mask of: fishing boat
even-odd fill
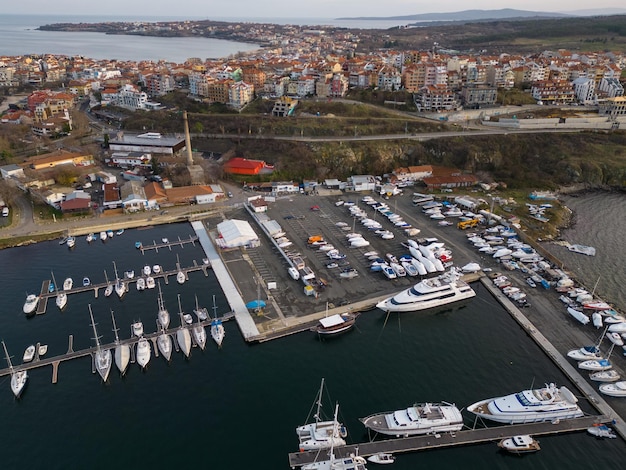
[[[334,446],[341,446],[345,445],[345,439],[347,436],[347,431],[345,427],[337,421],[336,417],[332,420],[323,420],[321,413],[325,379],[322,377],[320,388],[315,398],[316,410],[313,422],[300,426],[296,428],[296,433],[299,439],[299,447],[300,451],[311,450],[317,450],[327,448]]]
[[[211,322],[210,329],[210,333],[212,338],[215,342],[220,349],[225,335],[225,330],[221,320],[217,316],[217,307],[215,303],[215,296],[213,296],[213,303],[214,317]]]
[[[390,412],[379,413],[360,419],[365,427],[377,433],[399,437],[405,437],[442,432],[452,432],[461,430],[463,426],[463,418],[459,409],[453,404],[444,402],[440,403],[430,403],[416,404],[407,408]]]
[[[151,349],[149,341],[145,337],[141,336],[137,344],[137,362],[143,370],[145,369],[151,358]]]
[[[599,438],[606,438],[613,439],[618,437],[611,428],[604,424],[597,423],[587,429],[587,432],[592,435]]]
[[[111,309],[111,314],[113,326],[113,330],[115,334],[115,349],[114,356],[116,365],[121,375],[124,375],[128,367],[130,360],[130,346],[127,344],[122,344],[119,339],[118,331],[119,329],[117,328],[113,311]]]
[[[180,319],[180,326],[176,332],[176,338],[179,346],[186,357],[189,357],[191,350],[191,336],[188,328],[184,327],[185,323],[184,316],[180,302],[180,294],[178,294],[179,315]]]
[[[93,329],[94,335],[94,339],[96,342],[96,351],[94,357],[94,361],[95,367],[97,371],[101,377],[103,381],[107,381],[110,371],[112,363],[111,358],[111,351],[107,349],[106,350],[101,348],[100,341],[101,336],[98,336],[92,312],[91,306],[89,303],[89,310],[91,322]]]
[[[23,312],[28,315],[33,313],[37,307],[40,298],[38,295],[32,294],[28,294],[25,302],[23,306]]]
[[[479,417],[506,424],[516,424],[582,417],[583,413],[577,404],[578,400],[570,390],[565,387],[558,388],[553,382],[543,388],[526,390],[505,396],[483,400],[468,406],[467,410]]]
[[[161,333],[157,337],[157,346],[159,351],[166,361],[170,362],[172,351],[172,340],[171,336],[166,333],[162,325],[161,327]]]
[[[20,397],[25,387],[28,378],[28,374],[26,370],[22,370],[16,371],[13,366],[5,344],[2,340],[2,345],[4,350],[6,359],[9,367],[11,378],[10,385],[15,397],[18,398]]]
[[[517,435],[509,438],[505,438],[498,442],[498,447],[507,451],[511,453],[518,454],[535,452],[540,450],[540,446],[538,441],[533,438],[529,435]]]
[[[26,349],[23,355],[23,361],[24,363],[32,361],[34,357],[36,350],[35,345],[31,345],[26,348]]]
[[[392,454],[381,452],[372,455],[367,458],[367,461],[377,464],[392,464],[395,462],[395,458]]]
[[[345,313],[331,315],[320,319],[317,325],[310,329],[320,335],[327,336],[335,335],[349,331],[354,327],[356,320],[359,316],[361,312],[343,312]]]

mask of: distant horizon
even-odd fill
[[[91,17],[149,18],[186,19],[202,19],[233,22],[298,19],[323,20],[335,20],[341,18],[357,18],[363,20],[382,21],[405,16],[447,14],[475,10],[495,11],[509,9],[531,12],[566,14],[577,16],[591,16],[599,14],[626,14],[626,8],[615,0],[608,0],[605,5],[590,8],[588,3],[581,0],[572,0],[568,3],[529,1],[518,7],[508,4],[505,8],[500,5],[490,6],[491,1],[480,0],[469,8],[465,2],[453,1],[440,9],[428,10],[418,2],[406,0],[390,0],[385,8],[381,9],[378,2],[368,5],[368,0],[360,0],[358,4],[349,0],[345,1],[340,5],[333,5],[333,15],[319,17],[320,8],[315,8],[309,11],[302,7],[296,12],[292,9],[278,7],[287,0],[270,0],[259,9],[258,3],[247,0],[240,0],[241,10],[246,11],[245,16],[232,16],[232,8],[211,8],[211,15],[202,14],[203,9],[197,0],[183,0],[177,5],[176,14],[163,14],[171,9],[161,0],[151,0],[150,3],[140,0],[128,4],[119,0],[108,0],[106,11],[94,11],[93,5],[87,10],[80,10],[85,5],[74,0],[57,0],[52,7],[48,0],[32,0],[26,4],[16,4],[4,5],[7,10],[0,15]],[[282,15],[286,11],[294,12],[289,15]],[[248,9],[245,4],[253,4]],[[323,4],[331,0],[322,0]],[[163,8],[159,8],[159,4],[163,4]],[[118,3],[121,8],[115,8]],[[277,14],[271,14],[276,10]]]

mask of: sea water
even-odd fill
[[[51,366],[31,371],[27,387],[20,401],[14,399],[6,376],[0,383],[0,437],[6,449],[2,468],[116,468],[125,467],[178,468],[182,465],[221,469],[276,469],[288,467],[287,453],[297,451],[295,427],[305,422],[323,376],[331,399],[340,403],[340,419],[348,426],[350,444],[367,440],[367,433],[358,418],[377,412],[402,408],[421,401],[450,401],[462,408],[480,399],[507,394],[549,382],[575,388],[480,284],[473,284],[478,296],[464,308],[438,313],[387,315],[377,310],[362,313],[353,332],[323,342],[308,332],[254,346],[244,343],[234,321],[226,323],[226,338],[220,351],[211,341],[204,352],[194,348],[189,359],[176,352],[170,364],[153,356],[145,372],[133,363],[122,379],[114,368],[106,384],[93,372],[89,357],[61,363],[57,384],[51,384]],[[0,263],[6,267],[0,276],[4,294],[0,297],[0,334],[18,364],[27,345],[39,342],[49,345],[48,357],[66,352],[68,334],[74,334],[74,350],[94,345],[87,307],[91,304],[98,330],[106,344],[114,340],[109,310],[114,310],[122,339],[130,336],[130,323],[141,319],[147,332],[156,331],[157,290],[137,292],[133,285],[123,300],[86,293],[70,295],[67,309],[61,313],[50,299],[47,313],[27,320],[21,310],[27,292],[38,292],[43,279],[50,279],[52,271],[59,285],[69,275],[77,282],[88,275],[94,283],[113,278],[113,260],[120,274],[131,267],[137,274],[145,264],[159,264],[172,270],[178,260],[185,267],[205,257],[199,244],[142,253],[133,247],[136,240],[149,245],[153,240],[187,238],[194,233],[189,224],[179,224],[129,231],[108,241],[87,244],[82,236],[73,251],[55,241],[0,251]],[[607,468],[626,453],[626,445],[621,440],[601,441],[582,433],[540,438],[542,451],[522,458],[501,453],[495,443],[398,455],[394,469],[429,468]],[[189,274],[189,281],[180,286],[173,278],[161,284],[174,328],[178,323],[178,294],[184,311],[189,312],[195,305],[194,295],[211,313],[215,294],[218,315],[230,310],[214,276],[198,272]],[[473,425],[472,417],[464,411],[467,425]],[[332,402],[323,411],[332,416]],[[583,399],[582,407],[590,413],[591,408]]]

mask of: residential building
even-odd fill
[[[495,86],[483,85],[464,85],[461,90],[461,101],[464,108],[469,109],[478,109],[478,108],[494,106],[497,99],[497,89]]]
[[[414,96],[415,104],[419,112],[433,112],[448,111],[456,109],[459,107],[459,103],[454,93],[445,85],[439,85],[437,86],[431,85],[422,87]]]
[[[622,96],[616,96],[618,97],[609,98],[605,101],[599,104],[599,115],[605,115],[614,118],[618,116],[626,116],[626,97]]]
[[[120,192],[121,204],[124,209],[129,212],[135,212],[147,209],[148,205],[148,201],[142,183],[139,181],[130,180],[123,184],[120,188]]]
[[[286,97],[280,97],[274,104],[272,111],[272,116],[279,117],[284,117],[292,115],[294,112],[298,103],[298,100],[292,98]]]
[[[624,88],[618,79],[614,78],[602,78],[598,86],[598,90],[606,94],[606,96],[611,98],[625,95],[624,94]]]
[[[35,170],[39,170],[51,168],[61,165],[84,166],[94,165],[93,155],[71,152],[59,149],[60,150],[54,152],[29,158],[28,162],[31,168]]]
[[[583,104],[592,104],[596,102],[595,81],[589,78],[580,77],[574,80],[572,84],[576,101],[577,101]]]
[[[246,83],[242,81],[237,81],[239,82],[232,83],[229,88],[228,95],[228,105],[236,109],[240,109],[249,103],[254,99],[254,86]]]
[[[574,101],[574,90],[572,84],[564,80],[559,82],[547,81],[540,81],[534,82],[531,88],[531,95],[535,100],[553,104],[568,104]]]

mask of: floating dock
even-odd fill
[[[59,366],[63,362],[78,358],[89,356],[94,356],[97,350],[96,346],[76,351],[73,350],[73,337],[71,334],[68,339],[68,351],[64,354],[44,359],[40,358],[38,354],[39,343],[36,348],[36,355],[33,361],[13,366],[14,371],[30,370],[52,365],[52,383],[57,383]],[[120,344],[127,344],[131,346],[131,351],[134,350],[133,346],[139,341],[139,337],[134,336],[127,339],[120,340]],[[149,340],[156,346],[156,338],[161,334],[160,330],[150,333],[144,334],[143,337]],[[183,326],[191,331],[192,327],[199,323],[205,328],[210,325],[213,318],[208,317],[207,320]],[[176,331],[181,327],[179,326],[165,330],[166,333],[174,338],[174,344],[178,350],[176,339]],[[228,321],[234,317],[234,313],[230,312],[218,318],[224,322]],[[114,350],[116,346],[115,342],[99,346],[103,350]],[[10,375],[10,368],[0,369],[0,377]],[[158,358],[158,349],[154,349],[153,354]],[[210,335],[207,339],[207,344],[209,343]]]
[[[37,315],[46,314],[47,302],[49,298],[56,298],[59,292],[63,292],[68,295],[93,291],[96,299],[100,290],[105,289],[110,284],[114,284],[115,280],[109,282],[105,282],[83,286],[74,287],[70,290],[56,291],[49,292],[50,280],[44,280],[42,283],[39,302],[35,311]],[[175,278],[180,270],[185,274],[186,281],[190,272],[203,271],[205,276],[208,277],[208,271],[211,267],[210,263],[202,262],[201,264],[194,260],[192,266],[182,267],[178,262],[175,269],[156,274],[152,273],[151,277],[156,281],[162,278],[167,285],[171,276]],[[130,278],[124,278],[123,281],[130,286],[137,281],[138,278],[146,278],[146,276],[141,275]]]
[[[388,439],[338,447],[334,447],[334,453],[337,458],[348,457],[353,454],[365,457],[376,454],[381,452],[395,454],[433,449],[498,441],[515,435],[526,434],[534,436],[557,434],[584,430],[598,423],[610,423],[612,419],[603,415],[561,420],[557,423],[546,422],[498,426],[459,431],[455,433],[430,434],[403,438]],[[319,461],[328,460],[328,449],[289,453],[289,466],[293,468]]]
[[[170,241],[167,239],[161,243],[156,243],[154,240],[152,245],[145,245],[141,244],[139,248],[143,255],[145,251],[154,250],[158,253],[158,250],[167,248],[171,251],[172,247],[177,246],[184,247],[185,244],[191,244],[195,247],[195,243],[198,241],[198,237],[190,235],[189,239],[180,239],[180,237],[175,241]]]

